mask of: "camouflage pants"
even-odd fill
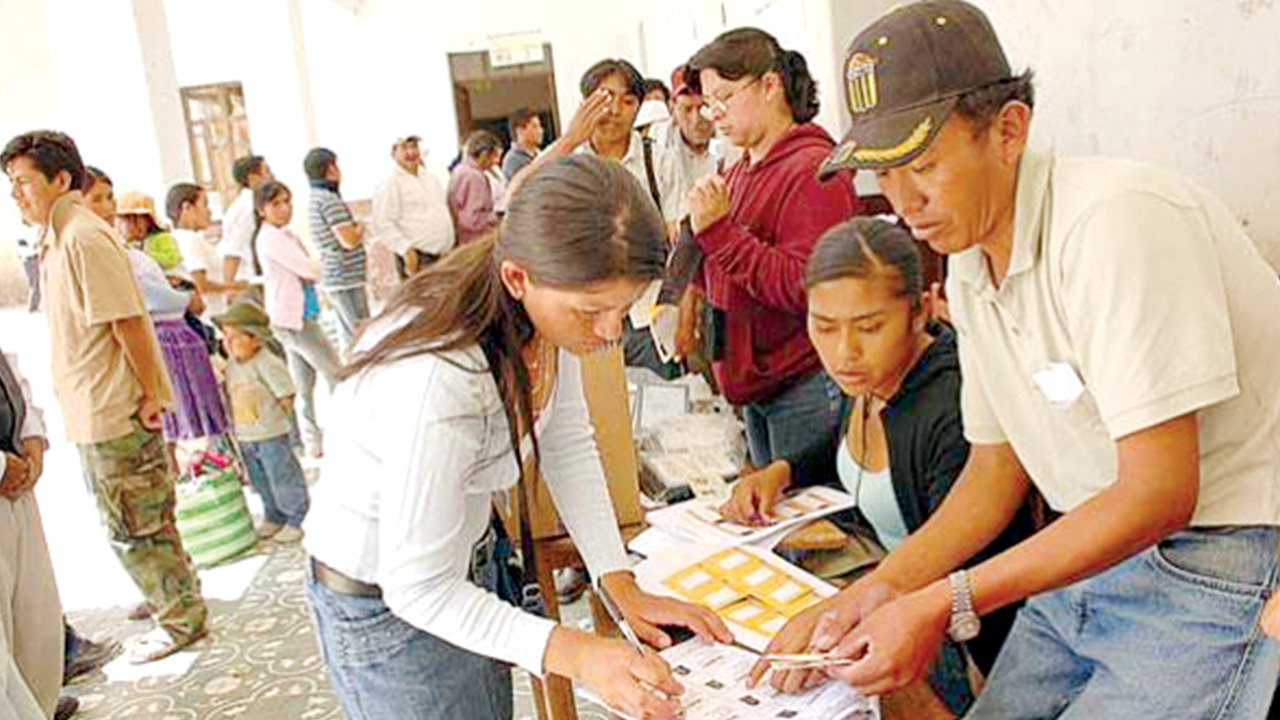
[[[112,547],[122,564],[142,593],[156,620],[175,640],[184,640],[203,631],[207,610],[200,592],[200,584],[191,560],[184,548],[175,523],[174,511],[176,500],[174,480],[169,467],[162,434],[145,429],[134,419],[134,431],[128,436],[79,446],[86,481],[94,495]]]

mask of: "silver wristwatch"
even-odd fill
[[[966,570],[959,570],[952,573],[949,577],[951,593],[951,615],[948,631],[949,636],[956,642],[963,642],[975,638],[979,633],[981,625],[980,620],[973,607],[972,594]]]

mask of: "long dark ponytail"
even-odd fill
[[[746,77],[759,77],[771,71],[777,72],[781,79],[792,118],[797,123],[804,123],[813,119],[820,109],[816,82],[810,73],[804,56],[795,50],[784,50],[772,35],[756,28],[745,27],[726,31],[697,51],[689,61],[687,76],[696,90],[701,91],[698,73],[704,69],[712,69],[728,81]]]
[[[347,379],[369,368],[428,353],[443,353],[477,345],[482,350],[502,398],[516,458],[523,476],[519,447],[520,427],[533,434],[533,406],[529,371],[520,352],[535,330],[522,304],[508,293],[499,276],[500,263],[509,259],[526,270],[534,283],[562,289],[579,289],[614,278],[653,279],[661,275],[665,259],[663,223],[647,194],[620,164],[581,154],[555,160],[537,171],[514,195],[498,231],[456,249],[425,271],[407,280],[365,332],[393,327],[368,348],[359,350],[339,378]],[[537,455],[537,437],[532,440]]]

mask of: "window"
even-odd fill
[[[236,82],[182,88],[181,93],[189,143],[196,183],[207,189],[214,216],[219,218],[239,191],[231,172],[235,159],[251,153],[249,127],[242,85]]]

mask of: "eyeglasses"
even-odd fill
[[[748,82],[735,88],[722,98],[711,95],[704,96],[704,100],[700,109],[702,115],[708,119],[714,119],[714,115],[722,115],[728,112],[730,102],[744,90],[757,82],[761,80],[761,76],[757,76]]]

